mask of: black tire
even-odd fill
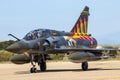
[[[40,65],[40,70],[42,71],[46,71],[46,62],[41,62]]]
[[[83,71],[87,71],[88,69],[88,62],[86,61],[87,62],[82,62],[82,69]]]
[[[36,71],[37,69],[33,67],[30,69],[31,74],[32,73],[36,73]]]

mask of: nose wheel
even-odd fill
[[[37,72],[37,68],[35,68],[35,66],[32,61],[31,63],[33,67],[31,68],[30,69],[30,73],[36,73]]]
[[[36,73],[37,71],[36,67],[35,69],[36,63],[35,65],[33,61],[31,61],[31,63],[33,67],[31,68],[30,69],[31,74],[32,73]]]
[[[38,70],[34,67],[33,66],[30,70],[31,73],[36,73],[37,71]]]

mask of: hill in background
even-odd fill
[[[96,38],[98,42],[98,44],[102,44],[113,45],[120,45],[120,34],[119,36],[120,32],[116,32],[116,33],[107,34],[99,36],[96,36]]]

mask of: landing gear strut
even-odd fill
[[[32,66],[32,68],[30,68],[30,72],[32,73],[36,73],[37,71],[36,67],[35,69],[36,63],[35,61],[34,63],[34,55],[30,55],[31,62]]]
[[[81,66],[83,71],[87,71],[88,69],[88,62],[86,61],[84,62],[82,62],[82,66]]]

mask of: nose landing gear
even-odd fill
[[[31,55],[31,60],[32,68],[30,68],[30,72],[32,73],[36,73],[37,71],[36,64],[38,61],[39,68],[40,66],[40,71],[46,71],[46,61],[44,57],[46,56],[42,55],[37,55],[37,57],[33,55]],[[37,62],[36,63],[36,61],[37,61]]]

